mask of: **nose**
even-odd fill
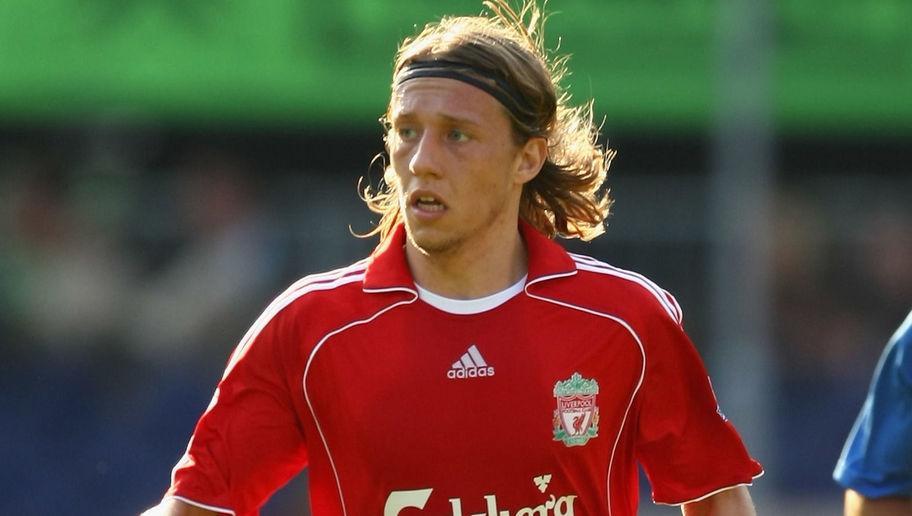
[[[432,175],[437,176],[441,173],[440,164],[440,146],[435,136],[432,131],[424,131],[421,135],[419,140],[415,146],[409,161],[409,169],[412,174],[416,176]]]

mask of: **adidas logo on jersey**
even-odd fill
[[[451,379],[461,379],[494,376],[495,372],[494,367],[488,365],[481,355],[475,344],[472,344],[459,360],[453,363],[450,369],[447,373],[447,377]]]

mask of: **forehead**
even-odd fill
[[[499,118],[508,125],[509,121],[505,109],[495,98],[482,90],[466,83],[453,79],[433,77],[423,77],[409,80],[399,85],[393,92],[391,100],[391,113],[394,118],[398,116],[438,116],[467,119],[472,121],[488,123]]]

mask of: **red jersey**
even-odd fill
[[[234,352],[211,403],[197,425],[185,455],[175,468],[169,495],[205,508],[241,515],[256,514],[267,497],[307,465],[314,516],[442,516],[502,516],[635,515],[638,501],[637,462],[644,465],[658,503],[680,504],[749,482],[762,472],[718,407],[702,362],[682,328],[680,309],[672,296],[643,277],[564,250],[526,224],[520,224],[528,255],[528,276],[515,294],[462,303],[464,311],[419,295],[405,259],[405,231],[401,225],[371,257],[340,270],[304,278],[278,297],[255,323]]]

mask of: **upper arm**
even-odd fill
[[[751,483],[762,471],[762,467],[752,459],[734,427],[720,411],[705,368],[695,348],[680,326],[667,316],[652,322],[645,344],[647,369],[638,403],[637,428],[637,459],[643,466],[652,487],[654,502],[676,505],[699,499],[718,490]]]
[[[868,498],[853,490],[847,489],[845,495],[845,516],[906,516],[912,513],[912,497],[897,497],[875,498]]]
[[[176,496],[217,511],[242,513],[253,512],[276,490],[301,470],[308,463],[305,433],[299,414],[295,371],[302,369],[296,359],[284,352],[287,342],[294,342],[287,317],[273,317],[236,351],[210,405],[197,424],[186,452],[174,470],[168,496]]]
[[[180,500],[169,497],[163,500],[159,505],[144,512],[141,516],[218,516],[226,514],[209,510],[189,504]]]
[[[885,348],[879,361],[865,402],[847,440],[834,472],[834,478],[844,488],[856,491],[871,499],[910,494],[912,489],[912,441],[908,437],[912,431],[912,385],[909,380],[912,365],[912,313]]]
[[[689,503],[682,506],[682,513],[686,516],[755,516],[756,514],[748,489],[744,486],[738,486],[715,494],[702,500]]]

